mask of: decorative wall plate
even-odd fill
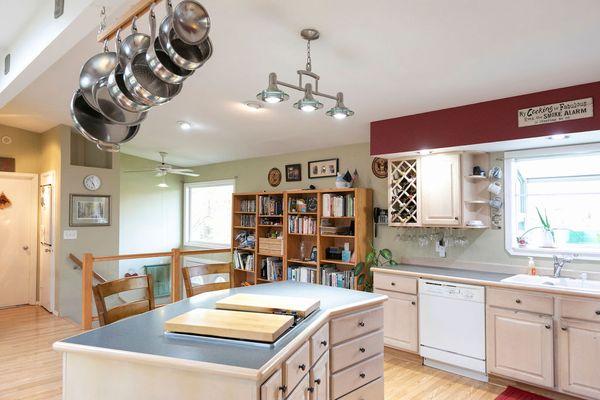
[[[268,181],[270,185],[274,187],[278,186],[281,182],[282,176],[281,171],[277,168],[272,168],[268,173]]]
[[[375,176],[379,178],[387,178],[388,174],[388,160],[383,158],[375,157],[372,162],[372,171]]]

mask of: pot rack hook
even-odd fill
[[[105,39],[103,45],[103,50],[104,52],[108,52],[109,50],[108,46],[109,40],[107,39]]]
[[[136,21],[137,23],[137,15],[134,15],[132,19],[131,28],[132,33],[137,33],[138,31]]]
[[[98,32],[98,34],[102,33],[106,28],[107,21],[106,16],[106,7],[104,6],[102,6],[100,12],[100,22]]]

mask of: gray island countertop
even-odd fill
[[[227,368],[215,368],[225,370],[233,374],[249,376],[260,376],[260,372],[268,367],[269,361],[273,359],[297,338],[309,334],[331,315],[359,307],[374,306],[385,301],[386,296],[313,284],[285,281],[280,282],[206,293],[182,300],[176,303],[87,332],[55,343],[54,350],[65,352],[79,352],[101,356],[144,361],[203,369],[225,366]],[[320,309],[314,312],[272,345],[204,337],[190,339],[170,337],[164,330],[165,321],[196,308],[213,308],[216,301],[237,293],[246,293],[315,298],[320,300]]]

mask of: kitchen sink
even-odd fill
[[[600,281],[576,279],[563,277],[557,278],[547,276],[519,274],[501,280],[502,282],[537,286],[552,287],[575,290],[588,291],[596,291],[600,292]]]

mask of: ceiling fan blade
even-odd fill
[[[134,170],[122,171],[125,173],[141,173],[154,172],[157,170],[153,169],[149,169],[145,170]]]
[[[200,175],[195,173],[189,172],[183,172],[179,170],[172,170],[168,172],[172,174],[173,174],[189,176],[194,177],[199,177]]]
[[[170,169],[171,173],[172,171],[183,172],[191,173],[195,172],[191,169],[183,168],[172,168]]]
[[[155,177],[163,177],[168,173],[165,171],[157,171],[155,175]]]

